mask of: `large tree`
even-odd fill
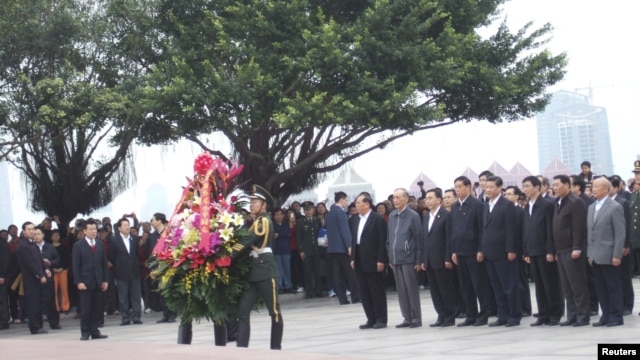
[[[100,1],[62,0],[53,2],[44,0],[6,0],[0,18],[0,126],[9,161],[21,170],[28,187],[27,199],[33,210],[59,216],[64,225],[80,213],[85,214],[110,203],[116,194],[130,186],[135,177],[129,151],[136,134],[132,130],[140,116],[136,116],[127,88],[135,88],[135,79],[142,73],[133,71],[137,66],[128,66],[114,51],[113,32],[107,20],[105,3]]]
[[[520,120],[544,108],[548,98],[544,90],[564,76],[565,54],[553,55],[543,47],[551,33],[550,24],[534,30],[530,24],[513,33],[504,23],[493,25],[503,0],[377,0],[362,1],[290,0],[282,1],[244,0],[166,0],[122,1],[122,22],[129,24],[128,32],[142,38],[156,38],[158,42],[137,53],[153,69],[141,93],[149,112],[144,125],[140,127],[139,140],[145,143],[162,143],[185,137],[208,147],[198,136],[219,131],[230,140],[234,153],[225,155],[210,145],[212,153],[245,163],[245,180],[265,185],[281,202],[291,195],[316,185],[323,175],[340,167],[349,161],[399,138],[424,130],[461,121],[483,120],[495,122]],[[140,24],[153,23],[154,37]],[[480,36],[489,29],[494,29],[491,36]],[[144,4],[146,11],[140,11],[139,4]]]

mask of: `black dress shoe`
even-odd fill
[[[410,323],[404,322],[395,326],[397,328],[406,328],[410,327]]]
[[[519,326],[520,324],[520,322],[512,321],[511,322],[507,322],[507,324],[505,324],[505,327],[512,327]]]
[[[537,317],[535,318],[539,317],[539,313],[535,313],[534,312],[533,317]]]
[[[92,333],[91,338],[95,340],[98,339],[104,339],[108,338],[108,335],[100,334],[102,333],[96,333],[98,334],[93,334]]]
[[[439,320],[437,321],[436,322],[429,325],[431,327],[438,327],[442,326],[443,322]]]
[[[507,321],[502,321],[498,320],[494,322],[488,324],[489,327],[495,327],[507,325]],[[474,325],[475,327],[475,324]]]
[[[81,341],[85,341],[89,340],[89,335],[82,335],[80,339]]]
[[[528,317],[532,315],[531,312],[522,312],[522,317]]]
[[[54,330],[60,330],[63,328],[58,324],[54,325],[51,325],[50,328]]]
[[[454,321],[451,321],[447,322],[443,322],[441,326],[442,327],[449,327],[455,325],[455,322]]]
[[[608,323],[599,321],[597,322],[592,323],[592,326],[595,327],[602,327],[608,325],[606,324]]]
[[[411,328],[415,328],[422,327],[422,323],[420,322],[412,322],[409,327]]]
[[[379,329],[386,328],[388,324],[380,322],[376,322],[373,326],[373,329]]]
[[[37,331],[33,332],[30,333],[33,335],[37,335],[48,334],[48,331],[43,329],[38,329]]]
[[[626,310],[624,310],[622,314],[624,316],[630,315],[632,314],[632,310],[628,309]]]
[[[551,326],[555,326],[559,325],[559,321],[557,320],[550,320],[548,324],[546,325]]]
[[[563,327],[566,326],[571,326],[577,321],[573,320],[565,320],[567,321],[560,322],[559,325]]]
[[[167,321],[167,323],[175,323],[176,321],[176,319],[174,318],[169,318]]]
[[[456,318],[461,319],[465,319],[467,316],[467,314],[463,312],[459,313],[456,316]]]
[[[606,324],[607,327],[611,327],[620,326],[624,324],[622,321],[618,321],[620,322],[610,322]]]
[[[475,320],[467,319],[465,319],[465,321],[461,323],[457,324],[457,327],[461,327],[472,326],[475,324]]]
[[[125,326],[130,325],[131,322],[129,321],[122,321],[120,324],[120,326]]]
[[[134,319],[133,324],[138,325],[140,325],[144,323],[140,320],[135,320]]]
[[[589,325],[589,321],[577,321],[571,326],[575,327],[579,327]]]
[[[164,318],[162,318],[158,320],[157,319],[156,323],[167,323],[169,322],[168,319]]]
[[[536,321],[530,324],[530,326],[535,327],[544,325],[549,323],[551,322],[547,320],[537,319]],[[556,323],[557,325],[557,322]]]
[[[360,324],[359,329],[369,329],[373,328],[374,324],[368,323],[366,323],[361,325]]]
[[[476,322],[472,325],[475,327],[483,326],[487,325],[488,321],[486,320],[476,320]]]

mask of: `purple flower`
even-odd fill
[[[200,227],[202,217],[199,213],[195,213],[191,215],[190,215],[188,219],[188,221],[194,229],[199,229]]]
[[[222,243],[221,239],[219,237],[219,233],[217,232],[212,232],[210,236],[210,248],[212,253],[216,253],[219,250],[220,246]]]
[[[175,230],[175,231],[172,243],[173,246],[177,246],[183,234],[183,229],[181,228],[179,228]]]

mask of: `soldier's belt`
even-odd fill
[[[267,253],[272,253],[272,249],[269,247],[265,247],[261,249],[258,249],[254,247],[254,249],[250,252],[250,256],[256,258],[258,258],[260,254]]]

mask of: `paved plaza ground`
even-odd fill
[[[282,352],[269,351],[270,318],[265,310],[252,314],[250,349],[239,349],[231,342],[226,348],[214,347],[212,325],[206,321],[194,325],[193,345],[176,345],[178,324],[155,324],[161,313],[144,314],[143,325],[119,326],[120,316],[107,316],[102,332],[110,337],[105,340],[80,341],[79,319],[75,319],[73,314],[61,316],[62,330],[50,330],[48,335],[31,336],[26,325],[12,325],[9,330],[0,331],[0,359],[97,359],[121,360],[126,359],[152,360],[175,359],[238,359],[257,356],[263,359],[486,359],[596,359],[598,343],[640,343],[640,279],[633,279],[636,295],[634,314],[624,317],[625,325],[611,328],[574,327],[530,327],[533,317],[523,318],[521,326],[512,328],[466,327],[431,328],[427,325],[436,319],[429,290],[421,291],[423,327],[412,329],[396,329],[395,325],[402,321],[395,291],[388,293],[389,328],[361,330],[357,327],[366,321],[360,304],[339,306],[336,298],[306,299],[300,294],[281,296],[281,307],[285,326]],[[592,322],[597,321],[597,317],[592,317]]]

